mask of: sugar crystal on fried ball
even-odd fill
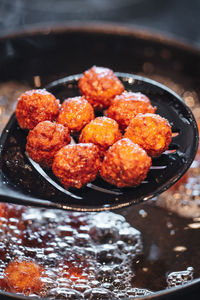
[[[82,96],[83,97],[79,97],[69,98],[64,101],[61,107],[61,110],[57,119],[57,122],[63,125],[68,127],[72,132],[77,132],[81,131],[83,127],[95,118],[94,111],[94,110],[90,103]]]
[[[33,261],[19,260],[15,259],[14,261],[10,261],[6,268],[4,272],[5,276],[4,280],[9,288],[10,291],[13,292],[23,293],[26,295],[28,295],[32,293],[36,293],[40,291],[42,286],[42,283],[40,279],[41,275],[43,271],[43,268],[34,262]]]
[[[171,143],[172,135],[171,127],[168,121],[164,118],[158,115],[149,113],[147,114],[139,114],[134,118],[131,121],[125,132],[124,137],[127,138],[141,146],[151,157],[156,157],[161,155],[164,151],[168,149],[169,144]]]
[[[136,116],[139,113],[153,113],[156,111],[156,107],[153,107],[148,97],[143,94],[139,92],[137,93],[124,91],[122,94],[115,97],[111,105],[106,112],[106,115],[111,118],[117,121],[121,129],[125,129],[129,124],[132,118]]]
[[[47,121],[43,121],[38,124],[33,129],[29,131],[27,138],[26,150],[31,158],[42,166],[47,168],[51,167],[54,157],[58,150],[64,146],[70,143],[71,138],[70,137],[68,128],[60,124]]]
[[[30,90],[25,92],[19,97],[18,102],[16,108],[16,117],[20,127],[23,129],[33,129],[39,122],[47,120],[53,121],[57,118],[59,111],[59,100],[55,98],[55,96],[44,89],[39,89],[37,90]]]
[[[104,180],[113,185],[120,187],[127,187],[136,186],[140,184],[146,177],[150,167],[151,167],[152,162],[151,158],[147,154],[145,150],[144,150],[138,145],[126,138],[123,138],[111,146],[108,150],[103,160],[101,167],[100,174]]]
[[[93,181],[96,177],[98,173],[100,165],[100,157],[98,147],[91,143],[84,144],[80,143],[81,144],[68,145],[60,149],[55,156],[52,167],[53,173],[59,178],[61,182],[66,188],[73,187],[80,188],[87,183]]]
[[[94,66],[88,70],[84,72],[83,76],[79,80],[79,88],[81,92],[97,111],[108,107],[115,96],[120,94],[124,91],[124,87],[121,81],[117,78],[112,70],[108,68]]]
[[[101,157],[102,155],[103,157],[108,148],[118,140],[122,138],[122,135],[119,129],[118,123],[114,120],[110,118],[106,117],[97,117],[84,127],[80,135],[79,140],[80,143],[93,143],[99,147]]]

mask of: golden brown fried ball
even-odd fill
[[[42,166],[47,168],[51,167],[54,157],[58,150],[64,146],[70,143],[71,138],[70,137],[68,128],[60,124],[55,123],[48,121],[43,121],[38,124],[34,129],[30,130],[27,139],[26,150],[31,158]]]
[[[148,97],[140,93],[136,93],[124,91],[122,94],[115,97],[111,105],[108,109],[106,113],[107,116],[117,121],[120,127],[120,129],[124,130],[129,124],[132,118],[136,116],[139,113],[153,113],[156,111],[156,107],[152,107],[151,103]]]
[[[146,177],[152,162],[151,158],[147,154],[139,145],[135,144],[128,139],[125,138],[118,141],[109,148],[106,154],[102,163],[100,173],[103,179],[109,183],[115,185],[119,187],[127,187],[139,185]]]
[[[59,178],[61,182],[66,188],[73,187],[80,188],[87,183],[92,181],[96,178],[100,165],[100,157],[98,148],[93,144],[89,143],[87,144],[82,144],[68,145],[59,150],[55,156],[52,167],[53,173]]]
[[[80,143],[93,143],[99,147],[101,157],[102,156],[104,156],[108,148],[118,140],[122,138],[122,135],[119,129],[119,127],[116,121],[106,117],[98,117],[85,126],[80,135],[79,140]]]
[[[139,114],[131,120],[130,124],[127,128],[124,137],[129,138],[132,142],[136,143],[142,147],[148,154],[153,157],[160,156],[164,151],[168,149],[168,147],[171,142],[172,134],[171,127],[167,120],[159,115],[153,114]]]
[[[43,269],[42,267],[31,261],[21,260],[23,261],[17,260],[16,260],[9,262],[9,263],[4,272],[5,276],[5,280],[7,284],[9,290],[13,292],[23,293],[26,295],[39,292],[42,286],[42,283],[40,279]]]
[[[71,131],[76,132],[77,132],[81,131],[83,127],[96,117],[94,115],[94,110],[90,103],[83,97],[75,97],[73,98],[69,98],[64,101],[61,107],[61,110],[58,117],[57,122],[63,125],[68,127]]]
[[[115,76],[112,70],[107,68],[94,66],[92,68],[84,72],[83,76],[79,80],[79,88],[81,92],[91,104],[95,109],[100,110],[108,107],[115,96],[120,94],[124,91],[124,87],[120,80]]]
[[[57,118],[59,111],[59,100],[57,99],[50,93],[44,89],[39,89],[37,90],[33,90],[27,91],[24,93],[19,97],[16,109],[16,117],[18,121],[20,127],[24,129],[33,129],[39,122],[47,120],[52,121],[53,121]]]

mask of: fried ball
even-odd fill
[[[94,110],[90,103],[83,97],[76,97],[72,98],[69,98],[63,102],[62,107],[61,105],[61,110],[58,117],[57,122],[63,125],[68,127],[71,131],[76,132],[77,132],[81,131],[83,127],[96,117],[94,115]]]
[[[106,117],[98,117],[85,126],[80,135],[79,140],[80,143],[93,143],[99,147],[101,157],[102,156],[104,156],[108,148],[118,140],[122,138],[122,135],[119,129],[119,127],[116,121]]]
[[[20,127],[24,129],[33,129],[39,122],[47,120],[52,121],[54,121],[57,117],[59,113],[59,100],[57,99],[50,93],[44,89],[40,89],[36,90],[33,90],[27,91],[24,93],[19,97],[16,109],[16,117]]]
[[[9,290],[13,292],[23,293],[26,295],[39,292],[42,286],[42,283],[40,279],[41,275],[43,271],[43,268],[32,261],[20,260],[15,260],[10,262],[9,263],[4,272],[5,276],[5,280],[7,284]]]
[[[83,76],[79,80],[79,88],[81,92],[92,105],[95,109],[100,110],[108,107],[115,96],[120,94],[124,91],[124,87],[120,80],[116,77],[111,69],[100,67],[93,66],[92,68],[84,72]]]
[[[127,187],[139,185],[146,177],[152,162],[151,158],[147,154],[139,145],[135,144],[128,139],[125,138],[118,141],[109,148],[106,154],[102,163],[100,173],[103,179],[108,182],[119,187]]]
[[[139,113],[155,113],[156,109],[156,107],[152,107],[151,103],[148,97],[140,93],[136,93],[124,91],[122,94],[115,97],[111,105],[108,109],[106,113],[107,116],[117,121],[120,127],[120,129],[124,130],[129,124],[132,118],[136,116]]]
[[[26,150],[31,158],[42,166],[47,168],[51,167],[54,157],[58,150],[64,146],[70,143],[71,138],[70,137],[68,128],[60,124],[55,123],[48,121],[43,121],[38,124],[34,129],[30,130],[27,139]]]
[[[142,147],[151,157],[156,157],[161,155],[164,151],[168,149],[169,144],[171,143],[172,135],[171,127],[166,119],[158,115],[148,113],[150,114],[139,114],[131,120],[130,124],[127,128],[124,137],[129,138],[132,142],[136,143]]]
[[[53,173],[59,178],[61,182],[66,188],[73,187],[80,188],[87,183],[92,181],[96,178],[100,165],[100,157],[98,148],[93,144],[89,143],[87,144],[80,144],[68,145],[59,150],[55,156],[52,167]]]

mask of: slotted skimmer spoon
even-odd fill
[[[138,187],[122,188],[120,189],[105,182],[99,177],[93,182],[80,189],[70,189],[66,190],[55,177],[50,170],[43,169],[26,155],[25,150],[27,132],[22,130],[18,125],[15,114],[12,115],[0,138],[0,201],[9,202],[26,205],[33,205],[46,207],[59,208],[78,211],[99,211],[120,208],[148,200],[154,197],[167,189],[183,176],[191,164],[197,151],[198,145],[198,131],[196,122],[191,111],[179,96],[166,87],[152,80],[138,76],[124,73],[115,73],[123,83],[127,91],[140,92],[146,95],[150,98],[152,105],[157,107],[156,113],[167,119],[172,126],[173,138],[168,150],[158,158],[153,159],[151,168],[146,179]],[[44,87],[62,101],[67,98],[79,95],[78,80],[81,75],[73,75],[53,82]]]

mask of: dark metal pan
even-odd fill
[[[72,189],[66,190],[56,179],[51,170],[45,170],[26,156],[25,149],[27,132],[22,131],[19,127],[14,114],[4,130],[0,140],[1,153],[0,160],[1,164],[0,197],[2,201],[28,205],[35,205],[81,211],[99,211],[120,208],[139,203],[148,200],[169,188],[172,185],[185,173],[191,164],[195,156],[198,145],[198,134],[197,125],[192,113],[179,96],[162,85],[154,81],[130,74],[120,73],[115,73],[124,84],[126,91],[140,92],[148,96],[153,105],[157,107],[157,113],[168,120],[172,127],[172,132],[177,135],[173,137],[168,151],[164,152],[159,158],[154,159],[150,170],[146,179],[138,187],[122,188],[120,189],[106,183],[99,177],[93,182],[88,184],[82,189]],[[81,75],[74,75],[56,81],[46,86],[46,88],[62,101],[66,98],[79,95],[78,80]],[[43,185],[43,189],[39,188]]]
[[[200,91],[200,52],[187,45],[145,32],[140,32],[125,28],[114,26],[94,26],[89,25],[73,26],[52,30],[31,31],[3,38],[0,41],[0,65],[1,69],[0,80],[2,85],[7,85],[11,81],[31,88],[35,87],[35,77],[39,78],[43,87],[56,79],[80,73],[94,64],[109,67],[117,71],[137,74],[157,80],[170,87],[184,98],[184,92],[193,91],[198,95]],[[184,230],[192,219],[186,219],[145,203],[119,211],[131,225],[141,231],[144,239],[144,255],[142,264],[152,270],[149,274],[141,272],[137,282],[133,283],[137,286],[145,287],[149,281],[149,288],[156,292],[152,296],[142,297],[148,299],[154,298],[165,299],[198,299],[200,294],[199,249],[199,240],[197,230]],[[172,289],[165,289],[167,284],[163,283],[166,272],[186,269],[189,265],[195,268],[195,279],[189,283]],[[159,246],[159,258],[153,261],[149,256],[153,244]],[[176,256],[172,249],[180,243],[186,246],[189,250]],[[1,292],[1,299],[24,299],[23,296]],[[170,236],[167,224],[173,224],[176,235]],[[145,211],[148,215],[141,218],[141,210]],[[17,100],[12,98],[9,103]]]

